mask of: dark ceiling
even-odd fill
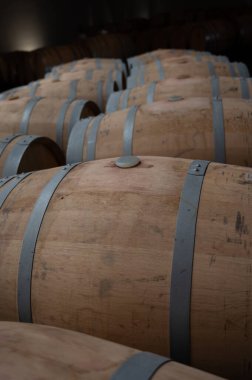
[[[173,10],[179,11],[190,7],[205,8],[250,5],[252,1],[239,0],[230,0],[224,1],[212,0],[202,1],[198,0],[189,3],[185,0],[179,0],[172,2],[165,0],[129,0],[125,1],[115,0],[94,0],[90,1],[62,0],[53,0],[49,1],[35,0],[1,0],[0,27],[0,51],[31,50],[43,46],[64,43],[70,41],[89,27],[94,26],[101,26],[110,23],[120,22],[126,19],[139,18],[148,18],[156,14]]]

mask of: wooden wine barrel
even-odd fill
[[[186,49],[156,49],[156,50],[136,55],[127,59],[128,64],[133,66],[142,64],[146,64],[152,62],[154,57],[154,60],[167,58],[184,56],[185,55],[206,54],[209,56],[210,52],[197,52],[192,50]]]
[[[181,97],[185,98],[190,97],[206,97],[210,96],[217,97],[219,96],[235,98],[241,98],[248,99],[252,97],[252,78],[243,78],[217,77],[213,76],[208,78],[202,78],[198,77],[186,79],[169,79],[161,81],[154,81],[142,86],[136,87],[122,91],[115,92],[111,94],[108,100],[106,108],[106,112],[113,112],[118,110],[127,108],[131,106],[155,102],[153,101],[167,100],[168,97]]]
[[[67,81],[38,81],[30,83],[29,85],[7,91],[4,93],[0,94],[0,99],[7,99],[11,100],[26,97],[42,97],[62,99],[88,99],[94,102],[99,106],[100,110],[104,111],[108,98],[114,91],[118,91],[119,88],[116,82],[115,82],[109,78],[105,81],[101,80],[97,82],[92,80],[78,79]]]
[[[154,63],[152,63],[135,68],[131,72],[131,76],[127,80],[127,87],[130,88],[147,83],[151,81],[169,79],[169,78],[184,79],[194,77],[224,76],[231,77],[249,77],[249,72],[247,66],[243,63],[231,62],[194,62],[189,59],[184,59],[183,62],[177,63],[171,63],[167,60],[158,60]]]
[[[238,98],[192,98],[184,99],[180,97],[172,97],[166,101],[155,102],[151,104],[145,104],[84,120],[76,123],[70,136],[67,151],[67,163],[68,163],[135,154],[157,156],[164,156],[211,160],[219,162],[248,166],[252,166],[252,132],[251,128],[252,122],[252,101]]]
[[[42,78],[44,76],[45,72],[49,71],[53,66],[58,65],[62,63],[62,57],[59,53],[55,48],[51,46],[46,46],[48,47],[43,47],[35,50],[33,54],[34,54],[35,57],[37,70],[38,78]],[[75,59],[72,56],[71,60]]]
[[[186,50],[172,49],[160,49],[138,56],[129,58],[127,61],[130,67],[142,65],[155,62],[157,60],[173,59],[184,58],[191,58],[198,61],[227,62],[229,61],[227,57],[221,55],[217,56],[205,51]]]
[[[123,53],[119,56],[122,58],[126,61],[127,58],[135,53],[135,47],[134,40],[131,33],[117,33],[117,38],[119,39],[121,47],[121,53]]]
[[[35,65],[31,56],[30,52],[20,51],[11,52],[2,54],[0,61],[0,80],[1,88],[3,89],[24,84],[35,79],[36,75]]]
[[[59,74],[55,74],[49,73],[46,77],[45,79],[39,80],[44,82],[59,80],[61,81],[68,80],[66,81],[80,79],[96,81],[102,80],[104,81],[108,80],[112,80],[116,82],[118,85],[120,90],[121,89],[125,89],[126,87],[126,76],[124,72],[117,70],[97,70],[89,69],[91,70],[86,70],[80,71],[70,72]]]
[[[130,33],[112,32],[108,31],[107,25],[102,28],[102,34],[97,35],[90,37],[92,38],[87,39],[87,43],[89,47],[90,51],[92,51],[94,57],[111,58],[115,59],[116,58],[124,59],[133,53],[135,48],[134,43],[131,37]]]
[[[235,46],[237,42],[237,36],[238,32],[236,23],[234,19],[227,17],[227,13],[223,13],[223,18],[216,18],[211,17],[209,20],[203,20],[195,22],[188,22],[181,25],[171,25],[167,33],[169,37],[169,46],[173,48],[189,48],[199,50],[208,50],[216,54],[222,53],[227,51]],[[220,13],[215,15],[219,17]]]
[[[6,177],[22,173],[50,168],[63,165],[65,164],[65,157],[62,151],[56,143],[49,138],[33,135],[11,135],[1,139],[0,140],[0,177]]]
[[[149,28],[147,29],[142,30],[136,31],[138,30],[133,30],[132,35],[134,42],[135,49],[134,50],[130,56],[144,54],[145,52],[152,51],[151,38],[151,32]]]
[[[123,71],[126,75],[126,67],[122,60],[118,59],[109,59],[93,58],[89,58],[87,59],[80,60],[76,61],[73,61],[69,63],[58,66],[53,67],[52,72],[52,74],[59,74],[67,72],[83,71],[96,69],[97,70],[107,70],[105,71],[115,70]]]
[[[44,98],[36,97],[38,98],[23,98],[15,100],[0,101],[0,117],[1,121],[0,126],[0,137],[4,137],[7,135],[20,133],[21,134],[34,134],[51,138],[55,142],[64,149],[66,149],[68,137],[72,128],[77,121],[88,116],[96,116],[99,112],[99,108],[94,102],[85,100],[67,100]]]
[[[14,98],[15,98],[15,94],[28,94],[25,96],[29,97],[30,92],[28,91],[30,87],[27,87],[30,85],[23,85],[25,86],[20,86],[12,88],[0,93],[0,101],[5,100],[10,100]],[[31,83],[33,83],[32,81]]]
[[[231,20],[225,19],[214,19],[206,21],[193,24],[190,33],[189,40],[189,44],[190,48],[198,50],[208,50],[218,54],[233,48],[236,42],[237,38],[237,32],[235,23]]]
[[[189,42],[190,40],[191,31],[194,23],[188,22],[185,23],[180,25],[176,24],[170,25],[166,28],[166,32],[168,39],[168,43],[167,47],[174,49],[182,49],[180,50],[186,49],[190,49],[191,47]]]
[[[89,163],[50,169],[18,177],[1,182],[0,199],[0,320],[31,322],[72,329],[139,349],[169,356],[175,360],[232,379],[251,380],[251,354],[252,326],[248,322],[251,315],[252,219],[252,169],[243,167],[163,157],[139,157],[132,156],[127,158],[99,160]]]
[[[6,87],[7,82],[8,78],[8,67],[5,59],[5,55],[1,53],[0,56],[0,90],[3,91]]]
[[[219,62],[222,63],[226,63],[230,66],[231,64],[225,56],[216,56],[208,55],[210,56],[205,55],[203,56],[199,55],[190,55],[186,56],[186,55],[179,57],[172,57],[155,60],[152,61],[146,64],[148,69],[148,65],[155,65],[159,67],[159,70],[162,70],[162,65],[163,63],[167,66],[175,64],[177,65],[184,64],[192,64],[201,62],[205,62],[206,63],[214,70],[214,66],[213,65]],[[130,68],[130,75],[134,75],[134,72],[139,72],[146,65],[142,64],[144,65],[136,65]],[[230,71],[231,76],[231,72],[232,68]]]
[[[75,42],[71,42],[70,44],[64,45],[55,46],[54,48],[56,49],[61,58],[61,62],[64,63],[70,62],[73,60],[77,60],[82,59],[88,57],[90,57],[90,54],[86,47],[83,52],[83,45],[81,48],[79,44]]]
[[[85,50],[84,46],[76,48],[73,46],[76,44],[68,44],[70,45],[54,46],[50,46],[37,49],[33,53],[35,56],[36,65],[37,73],[37,78],[42,78],[46,72],[48,72],[52,67],[84,57],[90,57],[90,53],[87,47]]]
[[[102,35],[97,33],[97,27],[93,32],[86,40],[87,45],[90,51],[91,51],[91,55],[92,57],[105,58],[105,59],[110,58],[118,58],[116,57],[111,57],[110,52],[107,51],[107,47],[106,46],[105,41]]]
[[[239,15],[236,19],[237,25],[238,25],[239,35],[239,47],[243,47],[242,48],[245,54],[246,54],[247,49],[250,49],[252,44],[252,13],[250,8],[250,11]]]
[[[132,43],[131,37],[129,33],[125,33],[121,34],[117,33],[106,33],[104,34],[97,34],[91,37],[87,38],[86,43],[93,57],[107,58],[125,58],[133,53],[134,53],[135,44]]]
[[[143,352],[124,346],[87,335],[49,326],[7,322],[0,322],[0,378],[11,380],[25,380],[29,379],[38,380],[113,380],[125,379],[130,380],[150,380],[165,380],[169,379],[180,380],[217,380],[221,378],[172,361],[168,358],[147,352]]]

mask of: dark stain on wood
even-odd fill
[[[102,258],[102,260],[105,264],[109,266],[113,265],[115,261],[115,257],[113,253],[114,252],[107,252]]]
[[[161,236],[162,238],[163,236],[163,232],[159,227],[155,225],[151,225],[150,228],[153,232]]]
[[[247,235],[248,233],[248,228],[246,224],[245,225],[245,220],[244,215],[243,217],[239,211],[237,213],[235,225],[235,229],[237,233],[241,236],[243,234]]]
[[[112,288],[112,284],[111,280],[108,279],[104,279],[100,281],[99,294],[101,298],[103,298],[109,295],[109,293]]]

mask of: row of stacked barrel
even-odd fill
[[[135,44],[137,50],[137,54],[159,48],[167,48],[186,49],[205,50],[210,51],[215,54],[230,54],[233,56],[243,56],[248,57],[248,50],[252,45],[252,27],[251,29],[252,14],[251,9],[243,10],[230,10],[226,9],[222,13],[220,11],[201,17],[200,14],[190,18],[188,14],[180,20],[175,19],[171,16],[163,20],[163,24],[157,22],[157,25],[151,26],[147,25],[139,30],[135,30],[132,34]]]
[[[0,107],[2,178],[0,182],[0,320],[50,325],[55,327],[20,325],[8,322],[0,323],[0,370],[11,379],[32,377],[60,379],[72,377],[90,379],[164,379],[169,375],[179,379],[211,379],[215,377],[176,363],[168,362],[167,356],[178,362],[231,379],[251,379],[251,297],[252,239],[251,235],[252,143],[252,84],[247,67],[243,63],[230,61],[225,57],[202,52],[183,50],[158,50],[128,59],[126,63],[116,59],[86,59],[55,67],[40,81],[2,93]],[[36,139],[47,140],[43,147],[34,147],[24,161],[23,156]],[[132,347],[128,348],[87,336],[83,333]],[[59,168],[61,160],[65,153],[67,165]],[[75,333],[56,328],[75,329]],[[57,158],[51,158],[57,149]]]
[[[20,51],[12,52],[0,55],[0,89],[4,90],[8,88],[24,84],[43,77],[45,72],[55,65],[86,57],[117,58],[124,59],[132,55],[138,54],[160,48],[175,48],[203,50],[208,50],[216,54],[221,54],[225,53],[248,58],[248,51],[252,47],[251,10],[242,8],[235,10],[225,10],[221,12],[208,11],[202,16],[202,12],[192,11],[191,17],[188,11],[184,14],[179,10],[179,19],[174,13],[153,19],[152,23],[147,20],[129,20],[125,23],[105,25],[99,29],[95,28],[92,33],[88,30],[75,41],[67,45],[43,47],[30,52]]]

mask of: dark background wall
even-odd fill
[[[42,46],[64,43],[72,40],[80,33],[86,30],[86,28],[95,25],[101,26],[108,23],[118,22],[128,19],[140,17],[144,18],[148,18],[152,15],[167,11],[198,7],[196,8],[233,7],[252,4],[252,0],[228,0],[224,1],[212,0],[203,1],[197,0],[189,2],[185,0],[170,1],[166,0],[94,0],[90,1],[62,0],[1,0],[0,25],[0,52],[19,50],[32,50]]]

